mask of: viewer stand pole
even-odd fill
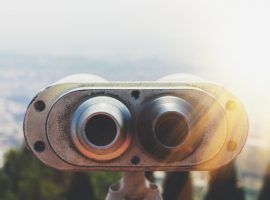
[[[148,181],[145,177],[145,173],[143,172],[125,172],[122,179],[117,183],[111,186],[107,195],[106,200],[162,200],[162,198],[159,191],[157,186],[154,184]]]

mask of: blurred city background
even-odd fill
[[[226,87],[239,97],[246,107],[250,122],[250,134],[246,145],[233,167],[229,166],[234,178],[228,183],[243,192],[245,199],[250,200],[262,198],[261,190],[268,191],[270,183],[266,176],[270,170],[270,130],[270,69],[270,22],[270,2],[265,0],[205,1],[194,0],[188,1],[132,1],[116,0],[82,1],[62,0],[56,1],[13,0],[9,1],[0,1],[0,167],[0,200],[23,199],[67,199],[67,196],[72,196],[71,185],[81,181],[92,185],[97,200],[104,198],[108,186],[119,179],[120,173],[99,173],[81,174],[81,179],[76,180],[71,173],[57,173],[48,169],[34,159],[30,153],[23,148],[22,122],[27,105],[39,89],[68,75],[76,73],[90,73],[99,75],[109,80],[155,80],[171,73],[187,73],[199,76],[207,80],[218,82]],[[208,172],[191,172],[192,195],[194,199],[205,199],[209,191],[222,192],[222,186],[211,190],[213,180]],[[164,180],[164,174],[155,172],[155,178],[161,187]],[[47,178],[47,182],[38,183],[38,179]],[[226,178],[221,169],[220,177]]]

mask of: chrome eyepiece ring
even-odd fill
[[[103,96],[94,97],[84,102],[78,107],[74,113],[72,118],[71,129],[72,140],[77,149],[84,155],[90,158],[101,161],[110,160],[120,156],[128,147],[130,143],[131,139],[131,132],[130,128],[131,120],[131,115],[127,107],[121,102],[111,97]]]
[[[192,139],[191,132],[193,124],[193,116],[195,112],[193,106],[189,103],[183,99],[178,97],[172,96],[163,96],[153,100],[146,105],[141,112],[138,125],[139,130],[139,134],[141,142],[146,150],[152,155],[157,158],[170,160],[173,158],[181,159],[187,156],[191,151],[196,142]]]

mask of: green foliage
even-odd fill
[[[243,188],[241,188],[238,184],[237,176],[237,172],[235,166],[235,162],[233,162],[216,170],[215,170],[211,172],[211,177],[209,185],[209,189],[207,194],[205,200],[217,200],[215,199],[224,200],[229,200],[227,199],[234,200],[244,200],[245,198]]]
[[[189,172],[168,172],[166,175],[166,177],[163,184],[163,190],[164,190],[162,195],[164,200],[182,200],[182,199],[186,200],[190,200],[194,199],[192,197],[193,190],[192,192],[192,184],[190,174]]]
[[[91,174],[91,178],[93,185],[98,186],[93,188],[96,195],[96,199],[99,200],[104,200],[107,192],[111,184],[116,182],[121,179],[121,175],[120,173],[110,172],[96,172]]]
[[[85,195],[85,199],[94,199],[99,200],[104,199],[110,185],[120,179],[120,173],[97,172],[87,173],[81,173],[80,179],[74,179],[74,177],[78,177],[76,173],[58,171],[50,168],[44,165],[38,160],[24,147],[17,150],[10,150],[5,156],[5,160],[3,168],[0,171],[0,200],[23,200],[21,199],[30,200],[75,200],[76,198],[71,195],[75,193],[83,195],[82,192],[86,191]],[[89,190],[86,189],[82,190],[83,187],[89,187]]]
[[[267,166],[265,175],[264,180],[264,184],[260,193],[259,196],[258,200],[269,200],[270,198],[270,164],[267,165],[269,166]]]

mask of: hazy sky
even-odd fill
[[[268,55],[270,43],[269,35],[270,5],[269,1],[255,0],[226,0],[222,1],[208,0],[204,1],[200,0],[169,1],[159,0],[97,0],[93,1],[71,0],[48,0],[44,1],[38,0],[0,0],[0,51],[7,52],[50,54],[67,54],[86,55],[93,58],[126,59],[138,59],[146,57],[156,57],[174,62],[180,61],[195,65],[213,67],[219,65],[227,66],[233,63],[241,64],[262,62],[266,60],[264,56]]]
[[[256,109],[254,102],[255,97],[262,101],[259,105],[269,104],[270,95],[265,95],[270,88],[269,74],[270,62],[269,56],[270,52],[270,0],[254,0],[181,0],[170,1],[152,0],[97,0],[93,1],[71,0],[48,0],[44,1],[36,0],[0,0],[0,52],[5,53],[52,55],[82,55],[94,59],[123,61],[124,60],[138,60],[146,58],[156,58],[168,63],[180,63],[200,69],[206,77],[218,81],[235,90],[243,99],[247,99],[252,93],[253,97],[246,101]]]
[[[0,52],[31,54],[70,55],[84,55],[94,59],[115,60],[136,60],[144,58],[156,58],[171,63],[185,63],[190,66],[206,69],[208,76],[227,75],[234,79],[233,75],[250,79],[254,76],[260,76],[260,81],[268,78],[267,72],[270,65],[269,57],[270,47],[270,0],[217,0],[177,0],[173,1],[155,0],[97,0],[93,1],[87,0],[48,0],[44,1],[38,0],[0,0]]]

